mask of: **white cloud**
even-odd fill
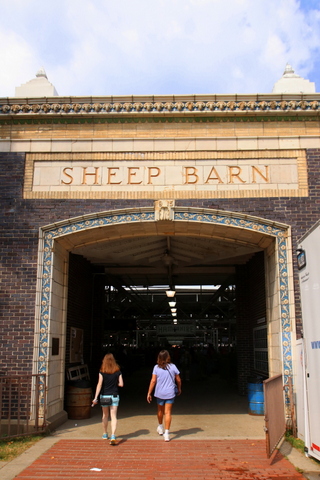
[[[9,45],[9,48],[0,48],[0,63],[1,67],[0,74],[0,89],[3,96],[14,96],[15,87],[34,77],[37,70],[38,70],[36,57],[37,57],[36,53],[25,40],[14,32],[0,31],[0,45]],[[13,83],[13,79],[19,80],[20,77],[19,84]]]
[[[280,77],[288,60],[293,65],[297,73],[316,82],[320,89],[320,74],[313,71],[313,66],[320,63],[320,7],[309,12],[308,1],[288,0],[116,0],[57,0],[53,3],[40,0],[0,0],[1,17],[0,22],[0,59],[3,67],[0,73],[0,96],[12,95],[15,87],[31,79],[42,64],[45,68],[49,78],[61,95],[169,94],[190,93],[243,93],[270,92],[274,84]],[[308,77],[312,73],[316,78]]]

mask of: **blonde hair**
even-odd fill
[[[116,372],[120,370],[120,368],[118,364],[117,364],[113,355],[113,354],[110,353],[105,355],[102,361],[100,372],[105,373],[111,374]]]

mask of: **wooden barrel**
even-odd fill
[[[69,420],[70,419],[78,420],[90,418],[91,413],[92,395],[92,388],[80,388],[73,386],[67,386],[66,408]]]

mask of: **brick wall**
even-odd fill
[[[38,233],[41,226],[80,215],[114,209],[154,205],[152,200],[23,200],[22,195],[25,156],[20,153],[0,153],[0,169],[1,181],[0,185],[1,203],[0,221],[1,225],[0,239],[1,273],[0,326],[3,345],[0,349],[0,369],[6,373],[31,372],[32,360],[34,334],[35,293],[37,266]],[[177,205],[209,208],[240,212],[284,223],[291,225],[293,246],[295,248],[297,241],[319,218],[320,214],[319,176],[320,148],[307,151],[308,163],[310,196],[306,198],[252,198],[209,200],[177,200]],[[296,289],[297,328],[299,332],[301,326],[298,290]],[[295,272],[295,283],[297,288],[297,272]]]

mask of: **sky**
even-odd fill
[[[257,93],[271,93],[274,83],[281,78],[287,63],[291,64],[297,74],[316,83],[316,91],[320,93],[320,0],[0,0],[0,97],[14,97],[16,87],[34,78],[41,67],[45,69],[48,78],[60,96],[155,95]]]

